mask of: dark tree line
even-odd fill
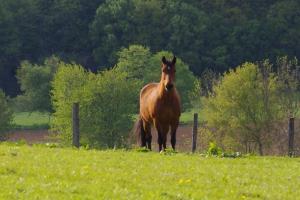
[[[149,47],[151,51],[169,50],[182,58],[196,75],[200,75],[206,68],[222,71],[240,64],[246,61],[255,61],[267,58],[274,62],[278,56],[287,55],[291,57],[300,57],[300,4],[298,0],[201,0],[197,1],[186,0],[91,0],[0,0],[0,86],[8,95],[15,95],[20,92],[15,77],[16,69],[22,60],[28,60],[34,63],[42,63],[45,58],[50,56],[55,55],[66,61],[73,61],[94,70],[112,66],[116,63],[117,53],[121,47],[127,47],[131,44],[140,44]]]

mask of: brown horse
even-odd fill
[[[158,137],[159,151],[166,149],[167,133],[169,132],[169,128],[171,128],[171,144],[173,149],[175,150],[176,138],[176,132],[179,122],[179,118],[181,113],[180,102],[180,98],[175,86],[175,74],[176,70],[175,68],[176,58],[174,55],[172,61],[168,61],[165,57],[162,57],[161,75],[161,79],[159,83],[150,83],[143,87],[140,93],[140,107],[139,132],[140,137],[141,147],[146,147],[151,150],[151,143],[152,139],[151,130],[151,124],[157,129]]]

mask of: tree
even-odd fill
[[[273,4],[268,11],[266,17],[266,25],[268,28],[268,39],[270,47],[270,56],[273,60],[275,62],[277,58],[286,55],[299,58],[300,54],[300,24],[298,23],[300,19],[300,11],[299,9],[300,5],[299,1],[295,0],[288,0],[284,1],[279,1]]]
[[[295,58],[290,60],[286,57],[281,57],[283,58],[278,58],[277,65],[276,63],[277,69],[277,74],[278,80],[277,78],[278,88],[278,95],[281,107],[287,118],[288,117],[296,117],[299,111],[300,107],[300,78],[299,74],[300,66],[298,66],[298,60]]]
[[[137,79],[141,81],[145,84],[146,80],[145,79],[145,75],[150,72],[151,72],[151,69],[149,69],[150,57],[151,59],[152,55],[149,48],[141,46],[142,45],[131,45],[127,48],[123,48],[117,53],[118,57],[118,60],[116,66],[117,66],[116,70],[127,73],[129,79]]]
[[[202,94],[201,95],[208,97],[209,95],[213,93],[213,86],[217,84],[219,80],[220,74],[218,74],[214,71],[210,69],[205,69],[201,75],[200,77],[201,87]]]
[[[61,1],[43,0],[1,0],[0,5],[0,86],[9,96],[15,96],[20,93],[19,86],[15,77],[16,69],[19,67],[22,60],[27,60],[32,63],[39,63],[48,57],[54,54],[67,61],[75,61],[89,67],[95,67],[96,65],[92,57],[92,44],[89,38],[89,26],[93,19],[97,8],[105,0],[95,0],[91,1],[79,0],[65,0]]]
[[[202,92],[203,94],[201,87],[201,81],[198,79],[197,78],[194,82],[194,86],[193,90],[190,91],[188,95],[189,99],[190,102],[192,107],[195,111],[196,112],[200,112],[202,107],[202,99],[203,95]]]
[[[18,59],[20,52],[21,41],[19,37],[18,28],[15,23],[15,13],[8,9],[8,5],[11,2],[6,0],[4,1],[0,1],[0,59],[0,88],[3,89],[6,94],[10,95],[14,95],[18,92],[17,85],[13,72],[18,64]]]
[[[201,10],[189,3],[185,1],[180,1],[168,0],[166,4],[166,13],[165,17],[167,18],[166,23],[164,26],[167,31],[169,39],[167,41],[166,47],[161,47],[161,49],[166,49],[174,53],[184,61],[190,68],[193,73],[200,75],[204,68],[205,67],[212,67],[210,66],[206,66],[203,62],[203,58],[206,54],[207,44],[205,44],[205,35],[207,31],[209,20],[208,16],[203,9]]]
[[[4,139],[5,139],[6,135],[6,131],[11,127],[12,119],[12,114],[13,114],[8,104],[7,98],[2,90],[0,90],[0,141]]]
[[[155,54],[151,54],[150,50],[148,48],[138,45],[132,45],[127,48],[123,48],[118,54],[119,56],[116,70],[127,73],[129,79],[136,79],[142,82],[139,89],[140,90],[143,85],[153,82],[159,82],[161,75],[161,58],[164,56],[169,59],[172,59],[173,55],[171,52],[165,51],[161,51]],[[192,92],[194,85],[195,77],[189,69],[189,66],[183,62],[180,58],[177,58],[176,65],[176,87],[179,91],[184,109],[190,108],[191,107],[188,95],[191,90]]]
[[[232,66],[237,66],[246,61],[253,62],[266,59],[275,64],[278,56],[300,57],[299,42],[299,15],[300,5],[298,0],[253,0],[249,1],[229,0],[203,0],[199,1],[183,0],[95,0],[91,1],[81,0],[0,0],[0,86],[8,96],[15,96],[20,93],[15,74],[16,69],[22,60],[27,60],[32,63],[39,63],[53,54],[68,62],[75,62],[94,71],[115,65],[118,58],[117,51],[132,44],[139,44],[149,47],[153,53],[165,50],[172,52],[182,59],[190,68],[194,74],[200,76],[204,69],[208,68],[222,73]]]
[[[51,112],[52,110],[51,102],[50,98],[51,82],[60,62],[57,57],[52,57],[47,59],[46,59],[43,65],[38,65],[32,64],[27,61],[23,61],[20,67],[17,71],[17,78],[20,84],[23,94],[16,97],[15,102],[17,107],[23,111],[27,111],[31,112],[35,111],[46,112]]]
[[[217,136],[222,140],[230,138],[234,140],[239,145],[245,145],[250,141],[254,141],[258,146],[259,152],[262,156],[264,146],[268,141],[269,131],[272,126],[272,122],[277,119],[282,118],[277,99],[277,87],[275,74],[271,72],[271,67],[268,62],[264,62],[259,66],[252,63],[246,63],[227,73],[225,73],[219,84],[215,85],[213,89],[214,93],[207,98],[204,109],[204,114],[207,118],[208,126],[217,129]]]
[[[116,50],[123,46],[127,46],[130,41],[127,37],[131,32],[132,29],[129,14],[132,13],[133,7],[133,1],[121,0],[113,0],[111,1],[107,1],[103,4],[98,7],[96,13],[95,18],[91,25],[90,31],[90,35],[91,39],[95,45],[93,52],[94,58],[101,66],[103,66],[109,63],[111,65],[114,63],[116,55]]]
[[[127,145],[130,131],[133,125],[134,117],[133,117],[136,112],[137,108],[136,100],[139,96],[137,90],[140,82],[133,80],[128,81],[126,73],[121,73],[113,69],[100,72],[96,76],[96,84],[90,83],[93,93],[93,99],[87,106],[86,111],[91,118],[85,118],[84,122],[86,122],[86,128],[87,132],[92,133],[88,139],[89,143],[97,146],[110,148],[117,147],[123,147]]]
[[[138,97],[137,88],[137,82],[133,80],[127,81],[128,74],[121,72],[114,69],[103,71],[96,74],[85,70],[80,65],[70,64],[61,64],[54,78],[52,94],[52,98],[54,109],[52,129],[59,132],[66,143],[70,145],[72,135],[71,112],[72,104],[79,101],[80,109],[80,120],[81,144],[87,144],[92,147],[105,148],[121,147],[126,145],[129,133],[133,123],[133,115],[137,110],[135,101]]]

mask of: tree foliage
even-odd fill
[[[45,60],[43,65],[39,65],[33,64],[27,61],[23,61],[17,71],[17,78],[21,87],[22,94],[18,96],[14,99],[15,105],[19,111],[27,111],[31,112],[35,111],[46,112],[51,112],[52,110],[51,100],[50,98],[51,82],[56,71],[58,67],[60,60],[56,57],[52,57]]]
[[[258,145],[260,154],[263,154],[263,148],[265,143],[269,142],[269,131],[272,126],[272,122],[277,119],[280,119],[282,114],[277,97],[277,90],[278,88],[275,75],[271,70],[270,64],[267,61],[259,65],[251,63],[246,63],[224,74],[219,84],[215,85],[213,89],[214,93],[209,96],[204,104],[204,114],[207,119],[208,126],[217,129],[217,136],[223,143],[227,140],[234,141],[238,145],[245,145],[248,141],[253,141]],[[232,141],[229,145],[233,145]]]
[[[247,61],[255,62],[259,60],[270,59],[270,63],[275,63],[278,56],[286,55],[299,58],[300,9],[299,0],[259,0],[245,1],[203,0],[197,1],[183,0],[112,0],[108,1],[100,0],[87,1],[83,0],[68,0],[60,1],[38,0],[1,0],[0,5],[0,86],[8,95],[15,95],[19,93],[17,82],[14,77],[15,71],[22,60],[27,60],[32,63],[37,63],[54,54],[67,61],[73,61],[95,71],[105,67],[114,66],[118,59],[118,52],[132,44],[138,44],[149,47],[152,53],[166,50],[175,54],[183,60],[190,68],[194,74],[199,75],[207,68],[213,69],[217,72],[223,72],[233,66],[237,66]]]
[[[5,139],[6,133],[7,130],[11,127],[12,119],[12,112],[8,104],[8,102],[7,98],[2,90],[0,90],[0,141],[4,139]]]
[[[278,95],[281,107],[287,118],[288,117],[294,117],[298,116],[299,111],[300,107],[300,90],[299,92],[300,86],[300,66],[298,66],[298,61],[296,58],[292,59],[288,59],[287,57],[280,57],[282,58],[278,58],[278,60],[276,64],[277,70],[277,74],[278,80],[277,78],[278,90]]]
[[[132,45],[127,48],[123,48],[118,54],[117,70],[123,72],[127,72],[130,79],[136,79],[141,81],[143,85],[153,82],[159,82],[161,75],[161,59],[164,55],[167,59],[171,60],[174,55],[170,52],[166,51],[162,51],[152,54],[148,48],[138,45]],[[191,107],[189,99],[189,94],[194,88],[194,82],[196,78],[189,69],[189,66],[185,63],[179,58],[177,58],[176,65],[176,87],[180,94],[183,106],[185,109]]]
[[[138,84],[135,80],[127,81],[127,74],[113,69],[100,72],[97,74],[84,70],[80,65],[70,64],[61,64],[56,74],[53,82],[52,99],[55,111],[52,125],[53,129],[59,132],[66,143],[70,144],[72,140],[72,131],[71,116],[72,104],[79,101],[80,109],[80,121],[81,143],[96,147],[107,148],[120,147],[126,144],[129,132],[133,123],[132,115],[137,111],[135,100],[138,96],[137,92]]]
[[[117,64],[116,63],[117,70],[123,72],[127,72],[128,76],[128,78],[133,79],[137,79],[141,81],[145,84],[148,80],[146,80],[146,76],[150,73],[152,74],[153,73],[151,68],[150,67],[150,60],[152,56],[152,53],[151,53],[149,48],[141,46],[142,45],[131,45],[127,48],[123,48],[117,53],[118,57]],[[159,63],[159,59],[157,62]]]

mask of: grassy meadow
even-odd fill
[[[33,113],[25,112],[18,112],[20,113],[15,113],[13,117],[13,124],[15,129],[45,129],[49,128],[49,123],[51,119],[51,118],[48,113],[32,112]],[[192,109],[191,111],[187,111],[181,114],[180,121],[183,124],[191,124],[193,121],[193,116],[194,112]],[[199,115],[199,120],[201,121],[203,117]]]
[[[3,143],[0,146],[0,199],[123,199],[210,199],[226,199],[230,200],[237,199],[261,199],[268,200],[297,199],[300,195],[300,159],[283,157],[251,157],[231,159],[227,158],[202,157],[198,154],[160,154],[156,152],[119,151],[103,151],[66,148],[57,148],[50,145],[46,146],[32,146]]]
[[[33,113],[25,112],[18,112],[20,113],[15,113],[13,117],[13,125],[15,129],[45,129],[49,128],[50,117],[49,114],[50,113],[31,112]]]
[[[182,113],[181,114],[180,119],[180,123],[183,124],[193,124],[193,119],[195,111],[196,112],[198,113],[198,121],[201,122],[205,121],[205,116],[204,118],[203,113],[199,113],[199,111],[192,110],[188,110]]]

